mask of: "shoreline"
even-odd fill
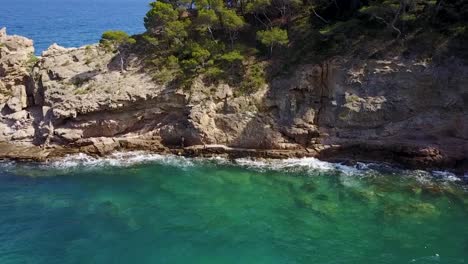
[[[40,59],[30,60],[34,50],[33,42],[25,37],[7,35],[3,28],[0,32],[0,42],[4,43],[0,68],[4,67],[9,74],[0,78],[0,89],[8,92],[0,95],[0,159],[41,162],[80,153],[102,158],[117,151],[146,151],[150,153],[169,154],[191,157],[259,158],[278,159],[312,157],[320,160],[348,164],[359,162],[373,162],[411,169],[448,170],[466,176],[468,168],[468,119],[463,88],[468,67],[460,60],[427,64],[419,60],[400,57],[365,59],[350,56],[299,65],[291,74],[272,80],[254,92],[240,93],[239,87],[224,83],[212,84],[204,82],[202,76],[198,76],[188,89],[154,81],[151,71],[147,71],[138,52],[128,54],[128,69],[122,72],[114,53],[99,46],[90,46],[73,49],[52,45]],[[449,87],[435,80],[452,79],[455,85]]]
[[[443,166],[455,163],[449,160],[437,159],[428,154],[434,154],[429,151],[417,152],[413,149],[403,146],[398,149],[389,150],[375,145],[359,146],[322,146],[321,151],[314,148],[282,149],[253,149],[229,147],[224,145],[196,145],[183,148],[179,147],[168,147],[161,145],[158,141],[135,139],[112,139],[108,138],[106,143],[102,141],[82,146],[70,146],[54,145],[46,147],[41,146],[13,144],[6,142],[0,142],[0,160],[11,160],[21,162],[36,162],[43,163],[54,160],[59,160],[71,155],[85,154],[94,158],[104,158],[118,152],[142,151],[149,154],[170,155],[181,156],[191,158],[214,158],[218,157],[230,160],[245,158],[254,160],[259,159],[282,160],[293,158],[315,158],[321,161],[353,166],[359,163],[377,163],[399,169],[434,171],[446,171],[454,174],[463,180],[468,171],[465,167]],[[400,155],[396,155],[395,151],[401,151]]]

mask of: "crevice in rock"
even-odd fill
[[[329,97],[328,96],[324,96],[325,92],[329,93],[328,92],[329,89],[328,84],[329,66],[328,62],[324,62],[321,66],[322,70],[320,78],[320,91],[319,102],[317,112],[314,118],[314,123],[320,131],[320,126],[321,126],[320,121],[325,102],[325,99]],[[320,136],[320,132],[319,130],[317,138],[321,137]]]
[[[27,98],[27,106],[30,107],[35,105],[35,94],[34,96],[35,84],[33,78],[30,76],[25,76],[24,78],[25,90]]]

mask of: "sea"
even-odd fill
[[[97,159],[82,154],[44,163],[18,163],[5,161],[0,164],[0,264],[34,263],[39,264],[105,263],[125,264],[132,263],[147,264],[156,263],[179,264],[193,263],[234,264],[252,263],[257,264],[315,263],[332,264],[357,263],[399,264],[412,263],[468,263],[468,191],[463,181],[451,173],[401,170],[376,164],[359,164],[352,166],[323,162],[312,158],[275,161],[242,159],[195,159],[135,152],[131,153],[116,153],[106,158]]]
[[[149,4],[152,0],[0,0],[0,28],[6,27],[8,34],[14,34],[24,36],[34,40],[36,54],[39,55],[51,45],[55,43],[65,47],[78,47],[98,42],[103,32],[110,30],[123,30],[130,34],[134,34],[141,33],[145,31],[143,20],[146,13],[149,9]]]

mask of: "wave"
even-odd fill
[[[269,170],[294,171],[302,170],[321,171],[340,171],[349,175],[361,172],[368,166],[354,167],[340,164],[321,161],[315,158],[295,158],[279,160],[265,159],[256,159],[242,158],[231,160],[222,157],[200,158],[187,158],[182,156],[154,154],[139,151],[133,152],[117,152],[105,157],[94,157],[84,154],[79,154],[69,155],[63,158],[41,164],[41,166],[63,169],[81,167],[89,168],[106,166],[119,167],[125,167],[142,164],[160,164],[181,167],[189,167],[197,165],[205,165],[209,164],[220,165],[235,165],[250,169],[262,171]]]
[[[105,157],[94,157],[84,154],[76,154],[67,156],[63,158],[44,163],[34,164],[21,164],[20,167],[26,168],[29,166],[35,166],[33,168],[46,170],[55,169],[59,171],[82,170],[105,167],[126,167],[144,164],[158,164],[172,166],[187,169],[194,166],[212,165],[217,166],[221,165],[238,166],[251,170],[264,171],[303,172],[312,175],[319,173],[338,173],[343,176],[366,177],[372,177],[386,175],[403,175],[415,178],[422,183],[430,183],[434,181],[449,182],[457,182],[463,180],[451,172],[443,171],[403,170],[383,164],[371,163],[357,163],[353,166],[323,161],[315,158],[293,158],[276,160],[268,159],[258,159],[242,158],[231,160],[222,157],[202,158],[189,158],[173,155],[164,155],[156,154],[140,151],[132,152],[117,152]],[[9,170],[19,167],[17,163],[10,161],[0,162],[0,167]]]
[[[100,167],[105,166],[120,167],[124,167],[148,163],[157,163],[185,167],[193,165],[193,161],[187,158],[173,155],[165,155],[155,154],[139,151],[133,152],[117,152],[105,157],[94,157],[84,154],[69,155],[61,159],[52,161],[43,165],[58,168],[88,167]]]
[[[336,172],[346,176],[355,176],[366,177],[384,174],[403,174],[415,178],[422,183],[431,182],[435,179],[440,181],[453,182],[461,181],[461,179],[451,172],[443,171],[405,170],[400,169],[383,164],[371,163],[363,163],[359,162],[352,166],[339,163],[326,162],[315,158],[265,159],[260,159],[242,158],[231,160],[221,157],[199,158],[187,158],[182,156],[153,154],[141,151],[133,152],[117,152],[106,157],[92,157],[85,154],[80,154],[68,156],[62,159],[54,161],[46,165],[58,168],[91,167],[111,166],[115,168],[119,166],[124,167],[142,164],[149,164],[153,163],[185,168],[197,165],[205,165],[209,164],[220,165],[233,165],[242,167],[253,170],[262,171],[308,172],[310,173],[325,172]]]
[[[356,166],[349,166],[338,163],[332,163],[319,160],[315,158],[293,158],[278,160],[271,160],[267,159],[257,160],[244,158],[234,160],[234,164],[252,169],[261,170],[271,170],[294,171],[300,170],[317,171],[321,171],[325,172],[330,171],[339,171],[347,175],[351,175],[362,172],[362,169],[360,169]]]

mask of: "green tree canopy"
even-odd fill
[[[99,41],[103,44],[110,44],[114,46],[132,44],[134,44],[136,41],[125,32],[123,31],[118,30],[116,31],[107,31],[102,34],[101,41]]]
[[[232,63],[236,61],[240,61],[244,59],[244,58],[239,51],[232,51],[222,55],[221,58],[223,60],[224,60],[229,63]]]
[[[452,32],[465,32],[466,16],[466,0],[306,0],[237,0],[233,1],[217,0],[157,0],[150,4],[150,9],[145,18],[146,33],[136,39],[142,43],[137,49],[145,51],[145,60],[159,72],[166,71],[166,76],[186,84],[201,74],[219,77],[230,84],[245,80],[245,87],[258,86],[266,75],[259,73],[268,66],[270,77],[288,71],[292,66],[305,60],[321,60],[333,55],[361,50],[360,44],[375,38],[380,38],[405,36],[404,41],[424,33],[437,35],[439,31]],[[284,56],[277,56],[278,60],[264,61],[265,57],[256,57],[258,53],[257,44],[265,47],[272,58],[274,49],[283,46]],[[108,43],[127,42],[125,35],[104,36]],[[391,36],[381,29],[385,26],[392,32]],[[258,62],[264,62],[262,66],[251,70]]]
[[[287,30],[281,29],[277,27],[273,27],[272,29],[259,31],[257,33],[257,39],[264,45],[270,48],[270,54],[272,54],[274,46],[286,46],[289,42]]]
[[[173,5],[159,1],[155,2],[152,2],[150,11],[148,11],[144,19],[144,24],[146,29],[152,32],[157,32],[162,30],[168,23],[173,22],[177,20],[179,16],[179,10],[174,9]]]

